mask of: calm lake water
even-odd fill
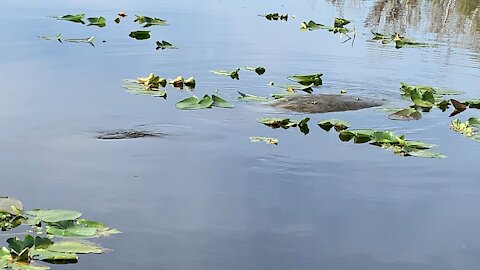
[[[480,184],[478,171],[480,144],[450,130],[448,113],[434,110],[416,122],[389,121],[386,113],[372,109],[350,112],[309,115],[311,132],[306,137],[296,129],[274,130],[257,123],[256,118],[270,116],[301,118],[306,116],[276,111],[263,105],[234,102],[236,108],[193,111],[179,111],[174,104],[192,93],[170,89],[167,100],[125,93],[121,80],[155,73],[168,78],[196,76],[198,97],[218,89],[222,97],[233,101],[239,91],[265,96],[281,90],[268,86],[268,82],[288,83],[287,76],[296,73],[324,73],[324,85],[314,91],[318,93],[336,93],[345,88],[349,94],[400,101],[399,82],[429,85],[466,91],[465,98],[480,98],[480,4],[478,0],[421,1],[351,0],[330,2],[309,0],[275,1],[192,1],[61,1],[3,0],[0,12],[2,40],[0,44],[0,124],[0,175],[1,195],[17,197],[23,201],[26,208],[62,208],[82,211],[85,217],[102,221],[124,233],[97,241],[114,251],[98,256],[83,256],[77,265],[56,266],[52,269],[223,269],[369,269],[478,269],[480,264]],[[403,158],[373,146],[339,142],[336,132],[326,133],[315,125],[318,120],[337,118],[349,121],[354,128],[369,128],[393,130],[410,138],[440,145],[435,150],[448,155],[446,159]],[[323,31],[300,32],[300,22],[312,20],[330,25],[334,17],[349,18],[356,30],[355,42],[341,43],[345,38]],[[427,48],[402,48],[370,42],[370,31],[398,32],[435,45]],[[131,128],[146,129],[165,133],[165,137],[107,141],[95,139],[99,131]],[[135,13],[167,19],[169,26],[151,28],[152,39],[137,42],[127,34],[141,28],[132,21]],[[76,13],[107,17],[107,27],[99,28],[55,20],[47,16]],[[263,76],[241,71],[239,81],[211,74],[212,69],[229,70],[245,66],[263,66],[268,70]],[[95,35],[95,46],[43,40],[36,37],[61,33],[66,38],[84,38]],[[269,21],[256,15],[272,12],[288,13],[297,17],[288,21]],[[280,139],[278,146],[249,142],[249,136],[268,136]],[[166,40],[178,46],[179,50],[155,51],[155,40]],[[457,117],[463,120],[480,115],[479,110],[468,110]],[[130,15],[118,25],[112,21],[121,9]],[[0,235],[1,244],[8,237]]]

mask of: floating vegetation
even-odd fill
[[[256,95],[247,94],[237,91],[240,96],[236,98],[238,99],[237,100],[248,102],[265,102],[270,101],[270,98],[266,97],[254,96]]]
[[[150,31],[145,31],[141,30],[139,31],[133,31],[128,35],[131,37],[138,40],[145,40],[150,38]]]
[[[264,142],[268,144],[277,145],[278,145],[279,140],[275,138],[265,137],[250,137],[250,141],[255,143],[258,142]]]
[[[308,121],[309,123],[310,118],[306,117],[299,121],[290,119],[291,118],[262,118],[258,119],[258,123],[259,122],[274,129],[275,129],[279,128],[288,129],[292,127],[299,127],[300,131],[304,134],[307,135],[309,132]]]
[[[321,76],[324,74],[319,73],[317,74],[296,74],[288,77],[289,80],[294,81],[302,85],[309,87],[313,86],[317,86],[322,85],[322,81]]]
[[[302,22],[301,25],[301,30],[307,30],[311,31],[316,30],[326,30],[330,32],[337,33],[346,34],[352,31],[344,27],[351,22],[343,18],[334,18],[334,23],[333,27],[317,23],[312,20],[308,22]]]
[[[287,14],[272,13],[268,14],[262,14],[258,16],[264,17],[268,20],[273,21],[271,20],[276,21],[281,20],[288,21],[288,19],[289,15]]]
[[[285,89],[285,91],[291,93],[295,93],[299,91],[305,92],[309,94],[312,94],[313,92],[313,88],[311,88],[315,86],[312,82],[312,84],[306,85],[276,85],[277,87]]]
[[[471,117],[473,118],[470,118],[465,122],[460,121],[462,120],[456,119],[450,124],[451,129],[461,134],[478,142],[480,142],[480,120],[479,118]]]
[[[156,97],[161,97],[166,98],[167,94],[165,89],[159,89],[165,87],[167,83],[166,79],[156,75],[152,73],[147,77],[141,77],[136,80],[124,80],[123,87],[127,89],[127,92],[134,94],[144,95],[148,95]]]
[[[177,108],[181,110],[190,110],[207,109],[212,107],[229,108],[234,108],[234,105],[227,101],[215,95],[209,96],[210,95],[206,95],[201,99],[195,96],[190,97],[180,101],[176,104],[176,108]]]
[[[77,43],[85,43],[89,44],[94,47],[95,47],[94,43],[94,36],[90,36],[92,37],[84,38],[77,38],[69,39],[65,39],[66,42]]]
[[[339,136],[340,140],[347,142],[353,139],[354,143],[365,143],[370,142],[371,145],[378,146],[391,151],[396,155],[405,156],[411,156],[429,158],[442,158],[446,157],[445,155],[429,150],[437,145],[422,143],[424,142],[406,140],[404,135],[398,136],[394,133],[390,131],[377,131],[368,129],[366,130],[343,130],[339,132]]]
[[[60,42],[61,44],[62,42],[62,35],[61,33],[55,36],[36,36],[39,38],[50,41],[51,40],[55,40]]]
[[[122,21],[120,20],[124,18],[128,15],[125,12],[121,11],[119,13],[118,11],[117,18],[113,21],[116,21],[114,22],[118,24]]]
[[[334,119],[329,119],[331,120],[327,120],[319,121],[318,124],[322,129],[328,132],[329,131],[333,128],[338,132],[349,128],[350,126],[351,125],[347,122],[342,120]]]
[[[164,40],[160,41],[156,41],[156,50],[173,49],[178,49],[177,47],[168,42]]]
[[[83,19],[85,16],[85,14],[73,14],[75,15],[68,14],[68,15],[59,16],[55,16],[51,17],[54,18],[58,20],[70,21],[71,22],[85,24],[85,23],[83,20]]]
[[[84,239],[111,235],[120,233],[118,230],[108,227],[104,224],[99,222],[85,219],[81,219],[82,213],[68,210],[37,209],[28,211],[24,211],[22,202],[14,198],[8,197],[0,197],[0,217],[1,227],[3,231],[18,227],[21,225],[29,226],[23,239],[15,237],[7,239],[7,246],[0,249],[0,269],[7,268],[17,270],[38,270],[49,269],[49,267],[39,263],[41,261],[54,264],[63,263],[76,263],[80,254],[100,254],[104,252],[104,248],[92,242],[85,241]],[[57,241],[54,237],[70,238],[75,238],[75,241]],[[33,230],[35,235],[27,234]],[[38,235],[46,235],[46,237],[42,237]]]
[[[239,68],[237,69],[232,71],[214,70],[209,71],[216,75],[227,76],[232,77],[230,78],[239,80],[239,73],[240,69]]]
[[[173,86],[182,89],[183,89],[184,86],[189,87],[187,88],[191,89],[195,88],[196,84],[194,77],[191,77],[187,79],[185,79],[181,76],[179,76],[174,79],[168,82]]]
[[[146,28],[152,26],[163,26],[167,25],[167,21],[163,19],[151,17],[149,17],[141,15],[135,15],[136,18],[135,18],[134,22],[136,22],[140,24],[143,24],[143,27]]]
[[[471,108],[480,109],[480,100],[469,100],[459,101],[454,99],[450,99],[450,101],[454,107],[455,109],[450,115],[451,117],[456,115],[464,111],[468,108]]]
[[[389,115],[389,119],[394,120],[402,120],[406,121],[411,120],[418,120],[422,118],[422,115],[417,109],[413,108],[409,108],[405,109],[402,109],[393,113]]]
[[[380,33],[372,32],[374,36],[371,41],[379,41],[383,44],[395,43],[395,47],[398,49],[404,47],[424,47],[431,46],[427,43],[418,42],[412,39],[407,38],[397,33],[394,34],[389,36]]]
[[[88,26],[96,26],[101,27],[101,28],[106,26],[106,19],[103,17],[92,17],[87,19],[89,22]]]
[[[244,69],[248,71],[253,71],[257,73],[259,75],[263,75],[266,71],[267,70],[263,67],[245,67]]]

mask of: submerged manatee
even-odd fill
[[[345,95],[325,94],[315,94],[313,95],[301,95],[283,98],[276,101],[270,104],[273,107],[285,109],[297,112],[308,113],[317,113],[336,112],[356,110],[373,107],[381,106],[383,103],[382,101],[368,98]]]
[[[153,131],[137,130],[131,129],[127,129],[129,130],[119,130],[105,131],[100,133],[97,137],[98,139],[109,140],[114,140],[131,139],[149,137],[160,137],[166,135],[164,134],[159,132]]]

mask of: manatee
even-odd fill
[[[97,137],[98,139],[109,140],[131,139],[149,137],[160,137],[166,135],[164,134],[159,132],[140,130],[129,129],[127,130],[121,130],[105,131],[100,133]]]
[[[282,98],[271,103],[270,105],[276,108],[286,109],[292,111],[306,113],[317,113],[336,112],[358,110],[366,108],[381,106],[384,103],[380,100],[347,95],[323,94],[313,94],[311,95],[300,95]]]

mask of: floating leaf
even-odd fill
[[[61,37],[62,39],[62,34],[58,34],[60,35],[52,36],[37,36],[40,38],[46,40],[56,40],[60,42],[61,44],[62,42]]]
[[[255,142],[253,143],[260,142],[264,142],[268,144],[278,145],[278,139],[274,138],[266,137],[250,137],[251,142]]]
[[[205,109],[209,108],[213,105],[214,101],[213,100],[210,96],[206,95],[201,99],[197,98],[199,97],[193,96],[180,101],[176,104],[176,108],[183,110],[192,110]]]
[[[23,205],[21,201],[15,198],[9,197],[0,197],[0,213],[3,212],[8,213],[14,215],[18,215],[23,209]]]
[[[87,19],[89,22],[88,26],[92,26],[90,25],[101,27],[105,27],[106,25],[106,19],[103,17],[92,17]]]
[[[79,237],[86,238],[104,236],[108,236],[114,234],[120,233],[119,231],[108,227],[102,223],[97,222],[92,220],[80,219],[81,220],[59,222],[55,223],[51,223],[47,226],[46,231],[49,234],[57,236],[68,237]]]
[[[340,132],[342,130],[344,130],[350,127],[350,125],[348,122],[336,119],[329,119],[331,120],[327,120],[319,121],[318,124],[323,130],[327,131],[327,132],[331,130],[332,127],[334,127],[337,132]]]
[[[164,40],[160,41],[156,41],[156,46],[157,44],[156,50],[162,49],[160,50],[169,49],[178,49],[177,47],[168,42]]]
[[[232,79],[236,79],[239,80],[239,73],[240,69],[237,69],[233,71],[211,70],[212,73],[218,75],[226,76],[230,76]]]
[[[329,27],[322,24],[317,23],[312,20],[308,21],[310,22],[302,22],[301,25],[301,29],[304,30],[310,30],[308,31],[323,29],[328,29]]]
[[[82,20],[85,16],[85,14],[73,14],[75,15],[68,14],[68,15],[52,17],[55,18],[58,20],[70,21],[71,22],[84,24],[84,21]]]
[[[191,88],[195,88],[196,84],[196,82],[194,78],[195,77],[191,77],[189,78],[184,81],[184,85],[187,86],[187,87],[193,89]]]
[[[78,218],[83,214],[75,211],[54,209],[50,210],[34,209],[36,210],[31,210],[26,212],[27,215],[33,219],[33,224],[37,224],[41,222],[41,221],[49,223],[62,221],[69,220],[74,220]]]
[[[461,122],[461,120],[457,119],[452,122],[450,126],[452,130],[464,135],[464,136],[472,139],[478,142],[480,142],[480,119],[476,118],[470,118],[465,122]]]
[[[324,74],[319,73],[317,74],[296,74],[289,77],[288,78],[288,79],[296,82],[302,85],[307,86],[313,85],[316,86],[322,85],[322,81],[321,76]]]
[[[234,108],[234,105],[223,99],[215,95],[212,95],[213,104],[211,105],[214,106],[224,108]]]
[[[93,243],[85,241],[81,242],[61,242],[55,243],[51,245],[46,249],[44,250],[55,252],[67,253],[86,254],[100,254],[104,252],[103,248]]]
[[[176,78],[170,81],[169,80],[169,84],[173,85],[175,87],[183,88],[184,82],[185,81],[183,77],[181,76],[177,76]]]
[[[305,135],[309,133],[308,121],[311,119],[307,117],[299,121],[293,120],[289,118],[262,118],[258,119],[258,123],[259,122],[274,129],[281,128],[285,129],[289,129],[291,127],[296,127],[298,126],[301,132],[305,134]]]
[[[263,14],[258,16],[264,17],[268,20],[271,20],[276,21],[281,20],[288,21],[288,14],[284,14],[284,15],[277,13],[272,13],[268,14]]]
[[[307,117],[303,119],[299,122],[298,121],[298,126],[301,132],[306,135],[308,134],[310,130],[309,131],[308,123],[310,119],[310,118]]]
[[[403,109],[389,115],[389,119],[394,120],[418,120],[422,118],[422,114],[415,109],[416,108],[406,108],[408,109]]]
[[[257,73],[259,75],[263,75],[266,71],[266,69],[262,67],[245,67],[245,70],[249,71],[253,71]]]
[[[156,76],[154,73],[150,73],[148,77],[141,77],[137,79],[137,81],[140,85],[141,84],[148,90],[161,87],[165,87],[167,82],[165,78],[161,78],[160,76]]]
[[[351,22],[343,18],[335,18],[334,21],[334,27],[341,28],[342,28],[346,25],[350,23]]]
[[[150,38],[150,31],[133,31],[128,35],[131,37],[138,40],[145,40]]]
[[[261,97],[249,94],[246,94],[238,91],[238,92],[240,96],[236,99],[239,100],[249,102],[266,102],[270,100],[269,98],[265,97]]]
[[[87,43],[94,47],[94,42],[93,44],[94,39],[94,36],[90,36],[92,37],[84,38],[80,38],[76,39],[78,38],[70,39],[65,39],[65,41],[73,43]]]
[[[135,14],[136,18],[134,21],[134,22],[138,22],[140,24],[144,24],[143,27],[158,26],[163,26],[167,25],[167,21],[163,19],[151,17],[149,17],[141,15],[136,15]]]

